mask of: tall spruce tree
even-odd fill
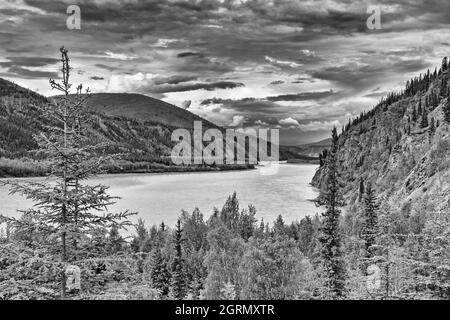
[[[116,198],[110,196],[107,192],[108,186],[82,184],[82,182],[101,172],[102,165],[111,158],[99,155],[106,145],[93,145],[88,134],[90,118],[85,103],[89,96],[89,89],[86,94],[82,94],[82,85],[77,86],[75,97],[68,96],[71,92],[70,75],[71,68],[69,62],[68,50],[63,47],[60,49],[62,66],[61,82],[50,80],[51,87],[61,92],[63,96],[57,99],[53,99],[49,105],[38,105],[48,124],[40,134],[35,138],[39,148],[36,152],[47,159],[49,172],[55,179],[54,183],[43,182],[4,181],[0,183],[9,185],[11,193],[24,195],[35,203],[33,208],[23,211],[23,216],[19,220],[11,217],[6,218],[15,232],[26,234],[33,233],[35,239],[40,238],[39,248],[54,258],[53,263],[61,268],[61,299],[66,297],[65,271],[69,263],[74,264],[89,251],[96,234],[106,234],[114,226],[119,228],[125,225],[131,225],[127,218],[132,213],[105,213],[108,206],[114,204]]]
[[[435,121],[434,117],[431,117],[430,122],[430,132],[429,130],[430,136],[430,140],[435,133],[436,129]]]
[[[182,250],[183,235],[183,231],[180,218],[177,222],[175,231],[174,235],[175,255],[172,266],[172,295],[174,299],[181,300],[186,296],[187,291],[187,287]]]
[[[447,123],[450,123],[450,90],[449,88],[447,95],[447,101],[444,105],[443,107],[444,119]]]
[[[166,296],[169,294],[170,286],[170,273],[167,267],[167,264],[163,256],[160,248],[156,248],[154,252],[151,262],[151,266],[150,275],[153,287],[159,291],[161,296]]]
[[[422,114],[421,125],[420,123],[421,128],[425,128],[428,127],[428,115],[427,110],[428,109],[424,108]]]
[[[322,224],[319,237],[319,241],[321,245],[320,251],[321,263],[324,273],[325,298],[334,299],[343,299],[346,295],[346,289],[345,285],[346,279],[346,272],[341,245],[341,234],[339,226],[340,220],[340,212],[339,208],[345,205],[341,191],[342,186],[339,180],[338,165],[338,136],[336,128],[332,129],[332,144],[327,157],[326,174],[326,187],[321,192],[317,200],[318,204],[325,207],[325,211],[322,214]]]
[[[368,183],[365,194],[364,201],[364,220],[363,225],[360,236],[364,241],[366,256],[369,257],[371,256],[370,252],[370,248],[375,244],[377,236],[379,232],[378,227],[378,221],[377,212],[379,207],[376,200],[375,192],[370,183]]]

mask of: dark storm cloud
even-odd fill
[[[281,80],[278,80],[270,82],[270,85],[279,85],[284,83],[285,82]]]
[[[4,73],[0,73],[0,75],[10,77],[18,77],[27,79],[42,78],[51,78],[55,79],[59,78],[59,74],[55,72],[37,71],[26,69],[18,66],[14,66],[9,68],[8,67],[8,71]]]
[[[104,77],[94,76],[92,76],[89,78],[95,81],[104,80]]]
[[[113,71],[117,69],[116,67],[112,67],[104,64],[95,64],[95,66],[100,68],[105,69],[109,71]]]
[[[335,95],[336,93],[331,90],[327,91],[317,92],[307,92],[295,94],[288,94],[275,96],[271,96],[266,98],[267,100],[276,102],[277,101],[297,101],[316,100],[320,100]]]
[[[60,60],[51,58],[35,57],[7,57],[5,58],[10,61],[4,62],[0,62],[0,66],[5,67],[21,66],[22,67],[42,67],[48,65],[57,63]]]
[[[265,98],[258,98],[228,99],[214,98],[206,99],[201,102],[201,105],[205,105],[218,104],[224,107],[241,111],[253,111],[274,113],[278,113],[282,110],[290,109],[292,107],[286,107],[274,102],[289,101],[321,100],[330,97],[337,93],[331,91],[313,92],[309,92],[294,94],[290,94],[274,96],[270,96]]]
[[[192,81],[197,79],[197,76],[187,75],[173,75],[175,76],[165,77],[161,77],[154,80],[154,82],[156,85],[167,84],[178,84],[180,83]]]
[[[218,81],[220,82],[204,83],[192,83],[172,84],[168,84],[156,86],[149,88],[148,91],[152,93],[159,93],[180,92],[184,92],[189,91],[200,90],[213,91],[217,89],[231,89],[246,86],[242,83],[227,81]]]
[[[200,53],[190,52],[183,52],[178,54],[177,55],[178,58],[197,57],[204,57],[204,54]]]

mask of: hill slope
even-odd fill
[[[112,116],[120,116],[134,119],[162,124],[178,128],[182,128],[193,129],[194,121],[202,121],[205,128],[217,128],[217,126],[210,122],[186,110],[160,100],[139,94],[127,93],[94,93],[89,97],[88,105],[96,112]]]
[[[329,138],[317,142],[296,146],[280,146],[280,156],[281,160],[300,159],[311,161],[311,160],[315,160],[318,162],[320,153],[331,145],[331,139]]]
[[[444,120],[443,109],[448,103],[449,82],[450,76],[448,69],[441,72],[422,75],[408,83],[404,92],[392,94],[378,104],[372,111],[363,114],[349,125],[339,137],[339,170],[344,187],[343,192],[347,204],[346,211],[356,219],[361,206],[359,190],[361,182],[365,185],[372,183],[382,206],[380,210],[389,216],[396,216],[412,229],[408,230],[413,233],[414,228],[423,228],[427,219],[436,214],[450,215],[450,124]],[[316,172],[313,182],[316,187],[323,187],[326,182],[326,164]]]
[[[134,114],[136,118],[121,115],[119,102],[126,100],[127,94],[111,95],[107,99],[117,98],[111,113],[106,114],[94,108],[90,112],[91,120],[87,129],[93,143],[106,143],[108,147],[107,153],[119,153],[124,155],[121,161],[116,162],[108,168],[109,172],[144,172],[167,171],[186,171],[232,169],[241,169],[246,166],[198,167],[193,166],[185,167],[174,166],[169,157],[174,144],[171,140],[171,135],[176,126],[170,125],[156,121],[150,115],[166,106],[164,102],[159,102],[154,99],[149,100],[144,96],[137,97],[133,95],[138,101],[151,101],[159,106],[145,116],[140,110],[146,106],[142,104],[131,104],[137,106]],[[39,106],[50,103],[52,98],[47,98],[4,79],[0,79],[0,177],[7,176],[15,176],[38,175],[46,173],[43,166],[45,161],[31,151],[38,147],[32,137],[38,133],[51,122],[43,116]],[[201,118],[185,110],[167,104],[169,111],[174,111],[172,118],[168,113],[159,113],[164,120],[174,119],[175,123],[188,125]],[[100,94],[100,99],[94,101],[107,101]]]

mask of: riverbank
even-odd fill
[[[250,164],[214,165],[210,166],[202,165],[196,165],[182,166],[172,165],[150,162],[121,162],[109,165],[104,168],[104,174],[111,174],[144,173],[186,172],[200,172],[219,171],[246,170],[255,169],[254,165]],[[21,160],[1,158],[0,161],[0,178],[14,178],[37,177],[43,177],[48,175],[48,171],[46,169],[45,163],[27,159],[23,161]]]

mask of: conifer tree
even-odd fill
[[[107,192],[108,186],[82,184],[82,182],[101,172],[102,165],[112,157],[99,156],[105,145],[93,145],[88,135],[89,119],[89,114],[84,104],[89,97],[89,89],[82,95],[82,85],[77,86],[75,97],[68,96],[71,92],[70,74],[71,68],[69,62],[68,50],[63,47],[60,49],[62,66],[62,82],[50,81],[51,88],[61,92],[63,96],[57,99],[53,99],[49,105],[37,106],[48,121],[48,125],[44,129],[35,139],[39,147],[38,152],[46,157],[51,174],[55,179],[55,183],[10,181],[2,182],[10,187],[12,193],[21,194],[35,202],[34,208],[23,211],[22,219],[7,218],[15,232],[27,233],[33,232],[34,237],[41,239],[39,246],[42,251],[51,254],[54,258],[54,264],[61,268],[61,298],[66,298],[65,270],[68,264],[75,263],[83,255],[87,255],[90,245],[96,234],[106,234],[114,225],[118,228],[131,224],[128,220],[129,212],[119,213],[105,213],[107,207],[115,203],[116,198],[110,196]]]
[[[424,108],[422,114],[421,125],[420,123],[421,128],[425,128],[428,127],[428,116],[427,109]]]
[[[336,128],[332,129],[332,145],[329,153],[327,157],[326,178],[326,187],[321,192],[317,200],[318,204],[325,207],[325,211],[322,214],[322,224],[319,239],[321,246],[320,250],[321,264],[323,268],[324,285],[326,289],[326,298],[337,299],[343,299],[346,295],[346,290],[345,285],[346,277],[346,273],[341,246],[341,234],[339,226],[340,220],[340,212],[339,208],[345,205],[341,191],[341,184],[339,180],[338,167],[338,137]]]
[[[444,119],[447,123],[450,123],[450,90],[449,88],[449,93],[447,95],[447,102],[445,103],[443,107]]]
[[[273,232],[275,236],[284,236],[286,233],[286,226],[281,214],[280,213],[274,223]]]
[[[175,254],[172,266],[172,294],[175,299],[179,300],[183,299],[186,295],[187,287],[185,274],[184,269],[184,262],[182,252],[182,235],[183,231],[180,218],[177,222],[174,236]]]
[[[161,296],[167,296],[169,292],[170,286],[170,273],[167,267],[167,265],[162,253],[161,249],[157,248],[154,252],[152,257],[150,274],[153,288],[157,289],[160,293]]]
[[[417,121],[417,114],[415,106],[413,107],[412,116],[412,121],[415,122]]]
[[[378,223],[377,212],[379,207],[376,200],[375,192],[370,183],[367,186],[364,199],[364,221],[363,226],[361,232],[361,237],[364,241],[365,245],[365,251],[370,258],[370,247],[375,244],[378,233]]]
[[[431,117],[430,122],[430,139],[433,136],[436,130],[435,121],[434,117]]]
[[[448,67],[448,58],[446,57],[444,57],[442,61],[442,68],[441,66],[442,71],[446,71]]]

